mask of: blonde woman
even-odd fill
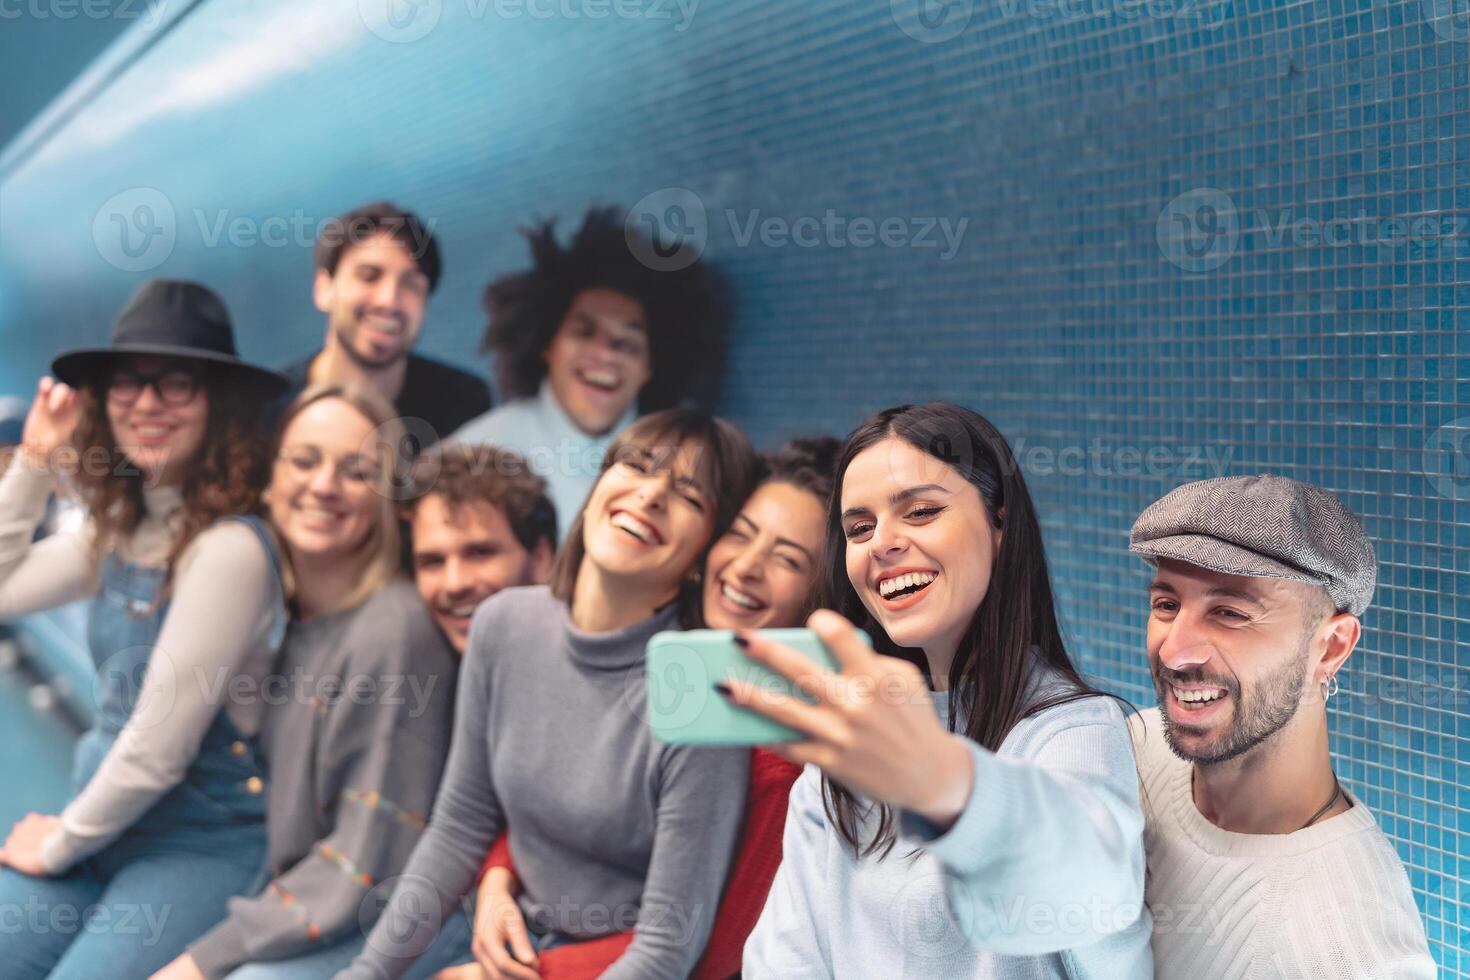
[[[373,392],[352,386],[328,385],[304,390],[283,415],[271,482],[264,494],[271,522],[288,558],[287,586],[293,617],[284,645],[261,738],[273,779],[267,817],[270,882],[257,895],[231,900],[227,919],[198,939],[157,978],[325,976],[349,962],[360,946],[374,886],[400,871],[424,828],[448,750],[456,659],[413,584],[399,573],[400,545],[395,480],[405,472],[397,451],[404,441],[392,407]]]

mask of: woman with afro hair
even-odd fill
[[[500,406],[465,424],[452,438],[468,443],[491,443],[523,455],[532,470],[545,479],[558,516],[558,538],[579,513],[612,439],[639,415],[692,402],[712,408],[723,369],[725,306],[715,278],[699,261],[670,260],[676,249],[626,228],[616,208],[592,208],[568,247],[558,244],[552,220],[526,230],[533,267],[493,281],[485,290],[484,304],[489,320],[482,350],[493,355]],[[645,264],[638,256],[656,254],[661,261]]]

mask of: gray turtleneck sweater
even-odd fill
[[[521,903],[532,929],[588,938],[635,928],[636,940],[604,976],[616,980],[687,977],[699,959],[710,930],[743,817],[749,750],[665,745],[652,737],[645,719],[644,645],[655,632],[676,627],[673,606],[622,630],[591,635],[572,625],[568,608],[543,586],[506,589],[483,603],[475,614],[460,679],[452,749],[432,818],[363,952],[342,976],[357,978],[400,977],[472,884],[488,849],[504,826],[514,825],[510,851],[523,887]]]

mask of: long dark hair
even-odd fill
[[[830,498],[820,606],[836,610],[872,636],[876,651],[909,660],[928,673],[923,651],[899,647],[869,613],[847,577],[841,518],[841,489],[846,470],[857,455],[887,438],[897,438],[950,466],[978,490],[991,525],[1003,531],[989,587],[963,635],[949,670],[949,729],[955,732],[961,712],[966,720],[962,735],[995,752],[1018,722],[1045,709],[1085,697],[1103,695],[1083,681],[1067,653],[1056,615],[1040,525],[1022,474],[1006,440],[988,420],[968,409],[945,402],[918,406],[903,405],[881,411],[861,423],[848,438],[836,467],[836,489]],[[848,788],[823,776],[824,805],[829,820],[858,856],[886,857],[897,841],[891,807],[860,802]],[[1034,657],[1065,681],[1059,689],[1041,698],[1028,697]],[[877,829],[870,841],[862,841],[862,822],[875,805],[878,811]]]

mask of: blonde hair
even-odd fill
[[[340,399],[373,424],[374,450],[379,467],[378,484],[375,489],[379,502],[376,518],[366,538],[354,555],[361,563],[356,587],[337,606],[322,612],[333,613],[353,608],[400,575],[401,567],[401,541],[398,497],[412,462],[405,453],[408,441],[402,424],[392,404],[372,390],[350,383],[329,383],[309,386],[292,401],[280,418],[273,446],[272,461],[279,459],[285,434],[294,420],[311,405],[330,399]],[[285,595],[289,602],[295,598],[297,583],[288,545],[272,525],[280,550],[287,560],[282,562],[282,576]]]

